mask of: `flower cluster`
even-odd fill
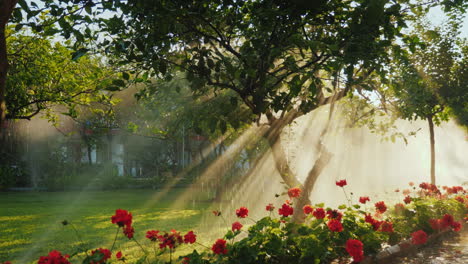
[[[102,248],[98,248],[98,249],[92,251],[91,254],[91,259],[90,264],[101,264],[106,263],[107,260],[111,258],[111,251],[107,249]]]
[[[361,241],[354,239],[349,239],[346,243],[346,248],[345,248],[349,255],[353,257],[354,262],[358,262],[362,261],[364,257],[363,244]]]
[[[248,216],[248,212],[249,212],[247,208],[245,207],[240,207],[240,208],[236,210],[236,213],[237,217],[242,218],[244,218]]]
[[[116,214],[111,217],[111,221],[113,224],[117,224],[119,228],[122,227],[124,235],[129,239],[132,239],[134,235],[134,229],[132,226],[132,214],[125,210],[121,209],[117,209],[114,213]]]
[[[150,230],[146,232],[146,238],[153,242],[159,242],[159,248],[162,249],[166,248],[173,249],[179,245],[184,243],[187,244],[192,244],[196,242],[196,236],[193,231],[189,231],[188,233],[183,236],[178,232],[173,229],[169,232],[165,232],[161,235],[159,230]]]
[[[53,250],[46,256],[41,256],[38,261],[38,264],[70,264],[70,262],[68,260],[69,256],[67,255],[62,256],[61,252],[57,251],[58,250]]]

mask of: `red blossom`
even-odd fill
[[[406,196],[410,194],[412,192],[408,189],[404,189],[402,192],[402,194]]]
[[[453,222],[454,224],[454,219],[452,215],[448,214],[445,214],[442,219],[441,221],[442,227],[442,228],[446,228],[452,226]]]
[[[464,197],[458,196],[454,198],[458,201],[458,202],[463,203],[465,202],[463,198]]]
[[[430,219],[429,221],[430,225],[433,230],[438,231],[442,229],[442,220],[440,219]]]
[[[178,244],[182,244],[184,241],[183,237],[180,234],[180,233],[174,230],[171,230],[171,233],[164,233],[164,235],[158,237],[160,242],[159,247],[162,249],[166,247],[168,247],[171,249],[175,248],[177,245]]]
[[[364,197],[360,197],[359,200],[360,203],[364,204],[368,201],[370,201],[370,198],[367,196],[362,196]]]
[[[183,259],[182,264],[189,264],[190,262],[190,258],[188,257],[183,257]]]
[[[414,182],[409,182],[409,186],[414,186]]]
[[[291,198],[295,198],[299,197],[301,193],[301,189],[297,187],[293,188],[290,188],[288,191],[288,196]]]
[[[242,218],[244,218],[248,216],[248,212],[249,212],[247,208],[245,207],[240,207],[240,208],[236,210],[236,213],[237,217]]]
[[[306,214],[307,215],[312,213],[313,211],[313,207],[310,205],[306,205],[303,207],[303,211],[305,215]]]
[[[343,187],[347,185],[347,181],[344,179],[342,180],[336,181],[336,185],[340,187]]]
[[[3,264],[13,264],[9,261],[5,261],[3,262],[1,263]]]
[[[362,261],[364,255],[363,248],[363,244],[361,241],[353,239],[349,239],[346,243],[346,251],[347,251],[349,255],[353,257],[354,262],[358,262]]]
[[[384,202],[382,201],[375,203],[375,206],[377,211],[382,214],[383,213],[387,210],[387,208]]]
[[[121,251],[118,251],[116,254],[116,257],[119,261],[122,257],[123,256]]]
[[[335,219],[331,219],[327,224],[328,227],[330,231],[335,232],[339,232],[343,231],[343,227],[340,221]]]
[[[393,225],[391,222],[383,221],[382,221],[380,225],[380,231],[383,232],[387,232],[389,233],[394,232]]]
[[[377,231],[382,223],[382,221],[379,221],[373,218],[370,214],[366,214],[365,217],[365,222],[366,222],[372,225],[373,226],[373,230]]]
[[[227,254],[228,252],[226,245],[226,240],[222,239],[219,239],[213,244],[212,248],[211,248],[214,254]]]
[[[121,209],[117,209],[115,212],[115,216],[114,214],[111,218],[111,220],[113,224],[117,224],[119,227],[130,226],[132,223],[132,214],[125,210]]]
[[[457,232],[461,230],[462,226],[460,222],[455,222],[450,226],[454,229],[453,230]]]
[[[411,203],[412,200],[410,196],[406,196],[403,201],[406,203],[404,204],[408,204]]]
[[[271,212],[272,211],[276,208],[275,207],[272,203],[270,203],[266,206],[266,210]]]
[[[314,217],[316,217],[318,219],[323,219],[325,217],[325,213],[326,214],[324,209],[322,208],[316,208],[313,213]]]
[[[147,238],[152,241],[154,242],[158,240],[159,238],[159,231],[157,230],[150,230],[146,232],[146,238]]]
[[[241,223],[236,221],[236,223],[235,221],[232,225],[232,230],[233,232],[237,231],[241,231],[240,230],[243,226]]]
[[[426,233],[422,230],[417,230],[419,231],[414,232],[411,234],[412,238],[412,243],[417,245],[426,243],[428,237]]]
[[[337,210],[328,210],[327,213],[328,218],[331,219],[335,219],[339,221],[341,221],[343,215],[342,214],[342,213]]]
[[[123,231],[124,235],[129,239],[132,239],[134,235],[134,228],[131,226],[127,225],[127,227],[126,225]]]
[[[220,216],[221,214],[221,212],[217,210],[213,210],[212,213],[216,216]]]
[[[62,256],[61,252],[57,251],[58,250],[53,250],[46,256],[41,256],[38,261],[38,264],[71,264],[68,260],[68,255]]]
[[[401,203],[397,203],[396,205],[395,203],[395,210],[397,214],[398,212],[398,214],[403,212],[405,208],[405,205]]]
[[[185,236],[184,234],[184,243],[188,244],[192,244],[196,242],[196,236],[193,231],[189,231]]]
[[[101,264],[106,262],[106,260],[111,258],[111,251],[107,249],[102,248],[98,248],[98,249],[92,251],[91,253],[91,257],[97,257],[100,255],[100,259],[98,260],[92,261],[89,263],[94,264]],[[96,258],[92,258],[94,259]]]
[[[289,217],[288,216],[293,214],[293,206],[292,208],[289,204],[285,203],[284,203],[281,208],[278,209],[279,216],[280,215],[285,217]]]

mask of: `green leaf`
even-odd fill
[[[147,256],[145,255],[143,256],[136,261],[135,264],[140,264],[144,263],[145,259],[146,261]]]
[[[128,80],[129,80],[130,76],[127,72],[123,72],[122,75],[123,79]]]
[[[72,59],[73,61],[77,61],[77,60],[85,55],[89,50],[90,49],[82,48],[78,50],[73,53],[72,54]]]
[[[124,81],[120,79],[116,79],[112,81],[112,85],[113,84],[119,87],[124,87],[125,85],[125,81]]]

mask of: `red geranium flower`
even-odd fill
[[[323,219],[325,216],[325,210],[322,208],[316,208],[313,213],[314,217],[316,217],[318,219]]]
[[[266,206],[266,210],[271,212],[272,211],[275,209],[274,205],[271,203]]]
[[[116,253],[116,257],[119,261],[122,257],[122,252],[120,251]]]
[[[290,198],[294,198],[299,197],[301,193],[301,189],[297,187],[293,188],[290,188],[288,191],[288,195]]]
[[[189,244],[189,243],[192,244],[196,242],[196,236],[193,231],[189,231],[185,236],[184,234],[184,243]]]
[[[235,221],[232,225],[232,231],[239,231],[243,226],[241,223],[236,221],[236,223]]]
[[[283,204],[281,208],[278,209],[278,210],[279,215],[281,215],[285,217],[289,217],[288,216],[293,214],[293,208],[289,205],[285,203],[286,204]]]
[[[147,238],[152,241],[154,242],[158,240],[159,238],[159,231],[157,230],[150,230],[146,232],[146,238]]]
[[[366,214],[365,217],[365,222],[369,223],[373,226],[373,230],[377,231],[382,223],[382,221],[379,221],[373,218],[370,214]]]
[[[412,243],[417,245],[426,243],[428,235],[422,230],[417,230],[419,231],[414,232],[411,234],[412,238]]]
[[[454,229],[453,230],[457,232],[461,230],[462,227],[460,222],[455,222],[450,226]]]
[[[340,181],[336,181],[336,185],[340,187],[343,187],[347,185],[347,181],[345,180],[338,180]]]
[[[113,224],[117,224],[120,227],[126,226],[130,226],[132,223],[132,214],[125,210],[119,209],[117,209],[115,213],[116,214],[111,217],[111,220]]]
[[[213,244],[212,249],[213,253],[216,254],[227,254],[228,252],[226,245],[226,240],[222,239],[219,239]]]
[[[456,199],[456,200],[461,203],[464,203],[464,199],[460,196],[458,196],[454,198]]]
[[[354,262],[358,262],[362,261],[364,253],[363,250],[363,244],[361,241],[353,239],[349,239],[346,243],[346,251],[347,251],[349,255],[353,257]]]
[[[382,201],[375,203],[376,210],[380,213],[384,213],[387,209],[387,208],[384,202]]]
[[[335,219],[339,221],[341,221],[342,217],[342,213],[337,210],[328,210],[327,213],[329,219]]]
[[[381,221],[380,227],[380,231],[383,232],[387,232],[389,233],[394,232],[393,225],[391,222],[383,221],[382,223]]]
[[[404,199],[405,204],[407,204],[411,203],[412,200],[410,196],[406,196]]]
[[[124,235],[127,236],[128,240],[129,239],[133,238],[134,234],[134,228],[132,226],[128,225],[126,226],[125,227],[123,231]]]
[[[359,200],[360,203],[364,204],[368,201],[370,201],[369,197],[367,196],[363,196],[365,197],[360,197]]]
[[[340,221],[335,219],[331,219],[327,224],[327,225],[329,229],[330,230],[334,232],[339,232],[343,231],[343,227]]]
[[[303,207],[303,211],[305,215],[306,214],[307,215],[312,213],[313,211],[313,207],[310,205],[306,205]]]
[[[442,227],[442,228],[446,228],[452,226],[453,222],[454,224],[454,219],[452,215],[448,214],[445,214],[442,219],[441,221]]]
[[[62,256],[61,252],[57,251],[58,250],[53,250],[46,256],[41,256],[38,261],[38,264],[71,264],[68,260],[68,255]]]
[[[98,249],[92,251],[91,253],[91,257],[96,257],[99,255],[100,255],[100,259],[95,261],[92,261],[89,263],[94,264],[101,264],[106,262],[106,260],[111,258],[111,251],[107,249],[102,248],[98,248]],[[96,258],[92,258],[94,259]]]
[[[211,212],[216,216],[220,216],[221,214],[221,212],[217,210],[215,210]]]
[[[189,264],[190,262],[190,258],[186,257],[184,257],[182,263],[183,264]]]
[[[181,244],[185,241],[184,240],[180,234],[180,233],[175,230],[171,230],[171,233],[165,233],[164,235],[160,236],[159,237],[160,242],[159,247],[162,249],[166,247],[168,247],[171,249],[175,248],[178,245],[176,244]]]
[[[431,226],[432,229],[436,231],[441,230],[442,228],[442,223],[441,219],[430,219],[429,222]]]
[[[248,209],[245,207],[240,207],[240,208],[236,210],[236,215],[240,218],[244,218],[248,216]]]

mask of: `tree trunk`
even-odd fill
[[[5,32],[7,23],[12,13],[13,9],[17,5],[17,0],[1,0],[0,3],[0,135],[2,135],[4,130],[3,126],[6,118],[6,84],[8,68],[7,48],[6,43],[6,36]]]
[[[431,174],[431,184],[436,184],[435,169],[435,144],[434,129],[433,116],[432,116],[427,117],[427,118],[429,126],[430,137],[430,141],[431,161],[431,166],[430,170]]]

